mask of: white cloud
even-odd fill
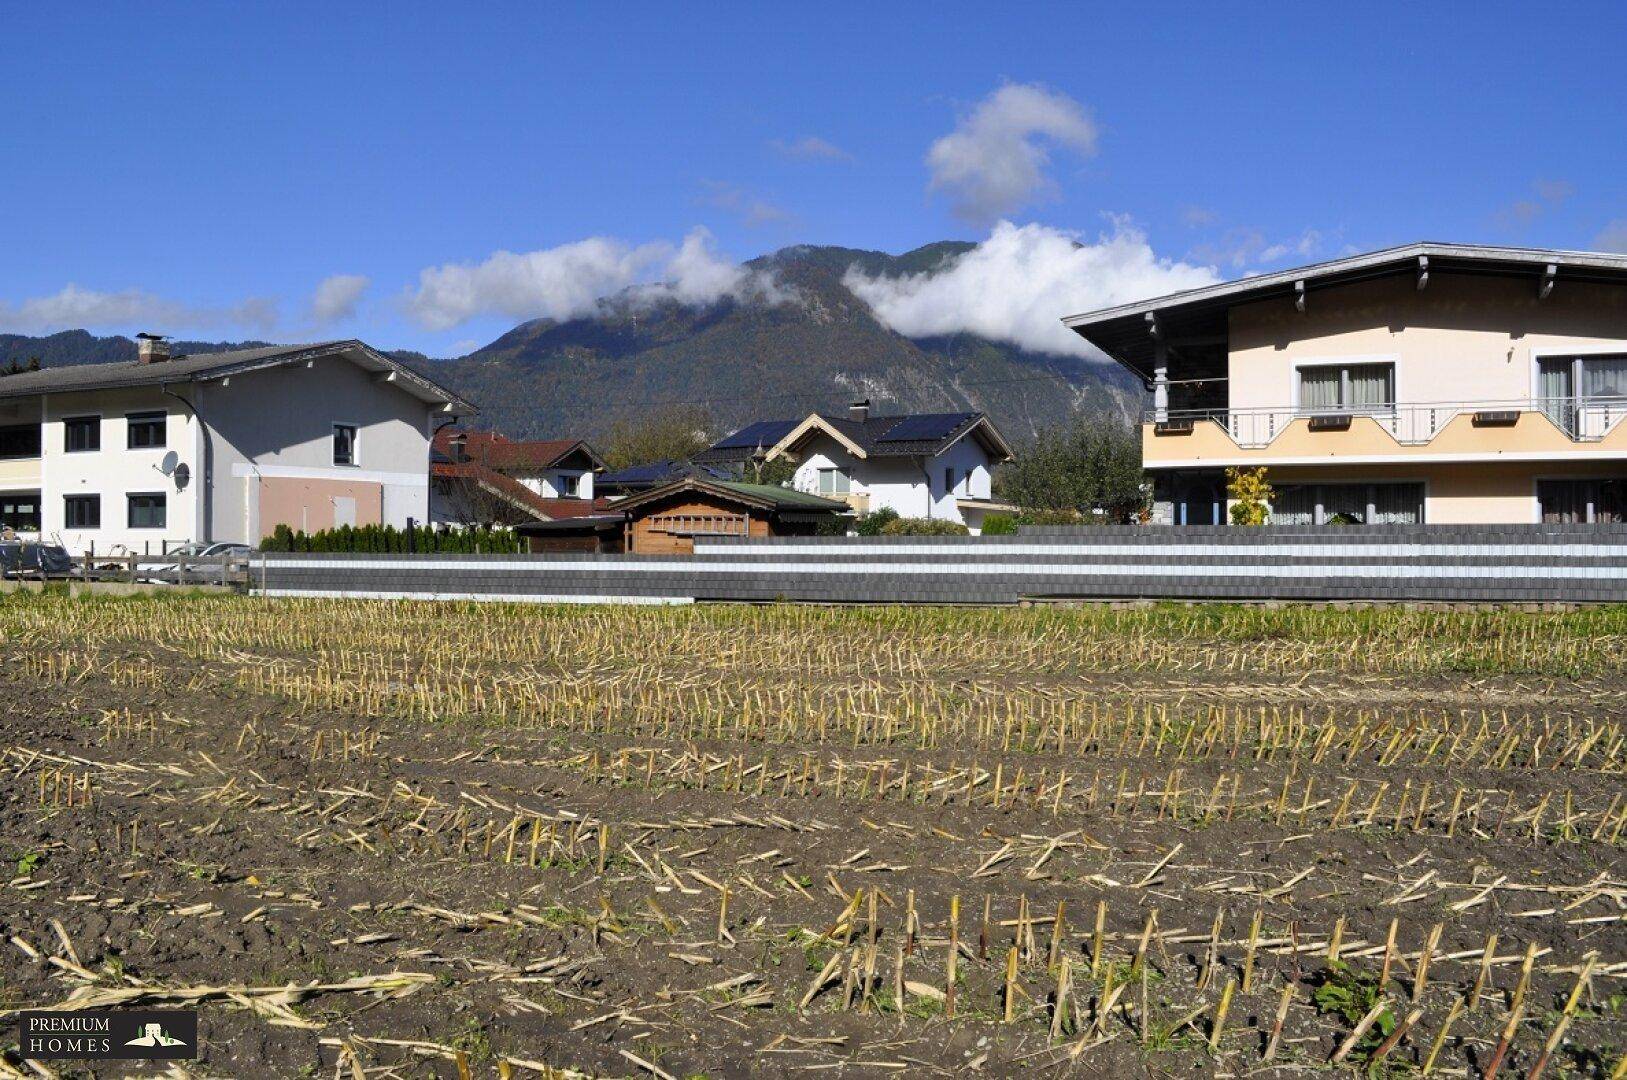
[[[157,332],[243,330],[267,334],[278,324],[277,305],[271,298],[253,297],[227,306],[198,306],[168,299],[137,288],[105,293],[69,284],[56,293],[12,303],[0,299],[0,328],[23,333],[46,333],[69,329],[149,329]]]
[[[1296,237],[1270,242],[1262,230],[1251,227],[1232,227],[1217,238],[1194,246],[1188,256],[1202,263],[1226,266],[1239,272],[1265,264],[1277,262],[1291,255],[1310,260],[1323,248],[1324,235],[1316,229],[1307,228]]]
[[[1611,220],[1594,238],[1591,244],[1597,251],[1627,254],[1627,218]]]
[[[738,186],[719,181],[703,181],[706,191],[700,200],[703,204],[727,211],[739,217],[746,226],[753,227],[790,221],[792,216],[788,211],[748,192]]]
[[[662,240],[634,246],[613,238],[597,237],[527,253],[497,252],[478,264],[450,264],[422,269],[416,289],[409,289],[404,301],[409,314],[421,327],[444,331],[481,315],[497,315],[519,320],[539,318],[568,319],[593,313],[602,300],[620,294],[631,304],[665,299],[700,306],[728,297],[779,302],[785,295],[766,274],[749,270],[715,253],[711,232],[697,227],[676,247]]]
[[[1037,352],[1100,357],[1084,340],[1060,324],[1063,316],[1213,283],[1219,278],[1212,268],[1157,258],[1143,235],[1125,220],[1115,220],[1112,233],[1098,236],[1093,243],[1082,242],[1075,234],[1036,224],[1021,226],[999,221],[988,238],[938,273],[871,278],[851,268],[844,279],[848,287],[867,302],[881,322],[910,338],[968,332]]]
[[[351,318],[355,315],[359,301],[370,285],[370,280],[367,276],[338,274],[328,277],[317,286],[311,301],[311,315],[318,324],[326,324]]]
[[[1561,179],[1557,180],[1539,179],[1533,182],[1533,188],[1542,200],[1552,203],[1561,203],[1575,194],[1575,185],[1570,181]]]
[[[1196,205],[1188,205],[1181,208],[1180,215],[1184,224],[1191,228],[1200,228],[1215,224],[1219,218],[1217,213],[1211,209]]]
[[[853,161],[853,155],[840,147],[820,137],[809,135],[793,141],[788,141],[777,139],[771,141],[770,146],[783,157],[794,160]]]
[[[1035,85],[1009,84],[996,90],[959,121],[954,131],[934,142],[926,157],[931,174],[930,190],[950,193],[957,216],[983,224],[1014,211],[1048,193],[1055,187],[1045,172],[1049,159],[1046,140],[1087,156],[1095,153],[1098,128],[1079,103],[1063,94]]]

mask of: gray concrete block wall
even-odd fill
[[[1304,526],[1249,529],[1210,527],[1036,527],[1011,537],[936,537],[728,539],[702,543],[694,556],[524,555],[266,555],[255,566],[270,595],[350,595],[573,602],[806,601],[810,602],[1011,604],[1024,599],[1333,600],[1504,602],[1627,602],[1627,526],[1401,526],[1337,529]]]

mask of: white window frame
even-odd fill
[[[1587,471],[1581,473],[1559,474],[1540,474],[1533,477],[1531,484],[1531,505],[1532,511],[1531,524],[1542,524],[1542,508],[1540,494],[1540,486],[1542,482],[1559,482],[1563,481],[1596,482],[1621,479],[1621,474],[1604,471]],[[1589,509],[1590,517],[1595,511],[1591,504]]]
[[[1374,354],[1333,357],[1314,357],[1295,361],[1292,366],[1291,403],[1295,415],[1308,415],[1308,408],[1303,404],[1301,395],[1302,371],[1306,369],[1345,368],[1356,366],[1388,364],[1391,368],[1392,401],[1387,409],[1367,409],[1359,412],[1349,406],[1341,406],[1333,412],[1348,412],[1354,415],[1391,415],[1401,402],[1405,400],[1402,387],[1402,365],[1398,354]],[[1348,378],[1341,378],[1341,395],[1348,386]]]
[[[833,465],[817,467],[815,481],[816,493],[822,496],[833,495],[848,495],[852,493],[852,479],[843,468]],[[832,478],[832,485],[830,490],[826,492],[823,481],[826,474],[830,474]],[[839,490],[835,482],[839,477],[847,490]]]
[[[331,423],[330,438],[330,465],[335,468],[360,468],[360,447],[361,425],[352,421],[336,420]],[[342,463],[337,460],[337,433],[340,428],[347,428],[351,431],[350,462]]]

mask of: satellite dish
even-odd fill
[[[170,476],[174,474],[179,465],[179,455],[174,451],[168,451],[157,466],[158,470],[166,476]]]
[[[183,490],[187,487],[190,477],[190,467],[183,463],[176,466],[171,476],[178,492]]]

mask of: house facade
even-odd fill
[[[606,468],[601,456],[583,440],[512,440],[497,432],[470,431],[448,425],[435,432],[431,457],[431,520],[442,525],[509,524],[581,515],[596,498],[596,476]]]
[[[341,525],[394,524],[427,519],[429,445],[435,423],[475,411],[470,404],[358,340],[172,357],[162,339],[143,336],[139,361],[54,368],[0,377],[0,507],[15,532],[62,544],[71,552],[154,552],[189,540],[256,543],[280,524],[310,532]]]
[[[844,414],[814,413],[800,420],[759,422],[737,431],[697,457],[698,462],[770,462],[784,458],[796,463],[790,486],[796,490],[845,503],[858,515],[888,508],[903,517],[936,519],[961,524],[977,534],[986,515],[1015,512],[992,497],[992,466],[1011,459],[1011,447],[984,414],[976,412],[882,416],[871,414],[868,402],[858,402]]]
[[[1273,490],[1272,521],[1285,524],[1403,524],[1589,523],[1627,520],[1627,275],[1627,256],[1422,243],[1195,290],[1066,319],[1065,323],[1144,380],[1153,397],[1142,427],[1144,462],[1155,483],[1155,522],[1216,525],[1228,521],[1224,471],[1230,467],[1264,467]]]

